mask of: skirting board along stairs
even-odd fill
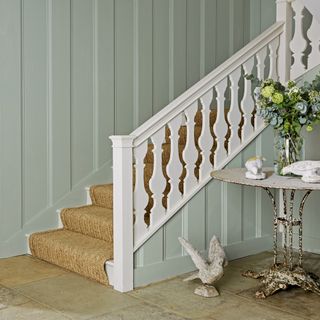
[[[89,192],[90,198],[87,202],[93,204],[72,208],[61,209],[60,214],[62,228],[31,234],[29,238],[29,245],[32,255],[38,258],[57,265],[104,284],[109,284],[106,272],[108,265],[106,262],[113,259],[113,184],[91,186]],[[147,153],[144,161],[145,165],[144,173],[145,187],[149,195],[149,202],[146,208],[146,213],[145,218],[147,222],[150,218],[149,214],[153,204],[152,194],[149,188],[149,181],[153,172],[153,145],[149,144]],[[199,151],[199,156],[195,166],[197,172],[201,161],[200,149],[197,142],[201,133],[202,123],[202,116],[199,111],[195,117],[195,127],[194,134],[197,147]],[[163,151],[162,156],[162,161],[163,171],[164,173],[170,158],[170,130],[167,128],[166,138],[162,146]],[[179,149],[180,159],[183,163],[182,154],[187,138],[186,128],[183,124],[180,129],[179,134]],[[170,191],[170,187],[167,176],[167,186],[164,192],[163,202],[166,207],[167,195]],[[216,118],[216,111],[212,110],[210,118],[210,125],[213,126]],[[184,169],[181,176],[180,190],[182,191],[185,174]],[[214,152],[215,147],[213,144],[212,155]]]

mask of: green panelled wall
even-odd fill
[[[150,117],[232,54],[274,21],[275,15],[275,0],[0,0],[0,252],[1,257],[27,252],[25,234],[57,226],[58,220],[56,209],[73,205],[82,205],[85,201],[84,187],[94,183],[111,182],[111,144],[107,136],[114,134],[127,134]],[[144,255],[137,255],[136,260],[145,266],[159,262],[163,257],[154,257],[152,252],[164,253],[167,259],[177,257],[180,247],[175,240],[182,227],[199,247],[205,246],[211,233],[220,233],[220,224],[235,231],[228,234],[228,242],[240,241],[238,209],[235,218],[216,216],[220,209],[230,211],[239,205],[228,203],[227,209],[221,198],[220,186],[211,183],[179,214],[144,247]],[[251,191],[240,194],[230,186],[224,186],[227,195],[232,194],[237,203],[242,203],[244,220],[248,220],[241,230],[241,236],[251,239],[255,232],[250,226],[261,222],[252,222],[255,211],[242,197],[251,199]],[[202,208],[202,215],[194,216],[198,208]],[[242,155],[232,163],[240,165]],[[205,239],[201,234],[205,225],[207,229]],[[195,220],[200,228],[194,228]],[[261,145],[260,137],[255,144]]]

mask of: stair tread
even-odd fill
[[[85,206],[70,208],[63,209],[60,214],[63,225],[66,229],[77,232],[96,238],[106,241],[113,242],[113,213],[112,209],[107,208],[94,205]]]
[[[99,239],[94,238],[75,232],[64,229],[56,229],[54,230],[35,233],[31,235],[29,241],[32,254],[38,258],[57,265],[107,285],[108,282],[104,267],[105,261],[113,259],[113,244]]]

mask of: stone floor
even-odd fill
[[[272,262],[271,253],[266,252],[231,262],[226,269],[225,275],[216,286],[221,294],[218,298],[202,298],[194,295],[193,291],[199,282],[182,282],[183,276],[178,277],[142,288],[127,294],[121,294],[101,285],[59,268],[28,256],[22,256],[6,259],[0,259],[0,320],[28,319],[32,320],[77,319],[114,320],[132,320],[139,319],[154,320],[161,319],[174,320],[191,319],[214,320],[275,320],[320,319],[320,297],[310,293],[306,293],[299,289],[295,289],[277,294],[264,300],[256,300],[253,295],[258,284],[257,280],[244,278],[239,274],[249,268],[260,269]],[[320,255],[306,254],[305,266],[311,271],[320,274]]]

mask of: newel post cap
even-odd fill
[[[130,135],[114,135],[109,137],[111,139],[113,148],[132,148],[133,146],[133,142],[135,138],[134,136]]]

